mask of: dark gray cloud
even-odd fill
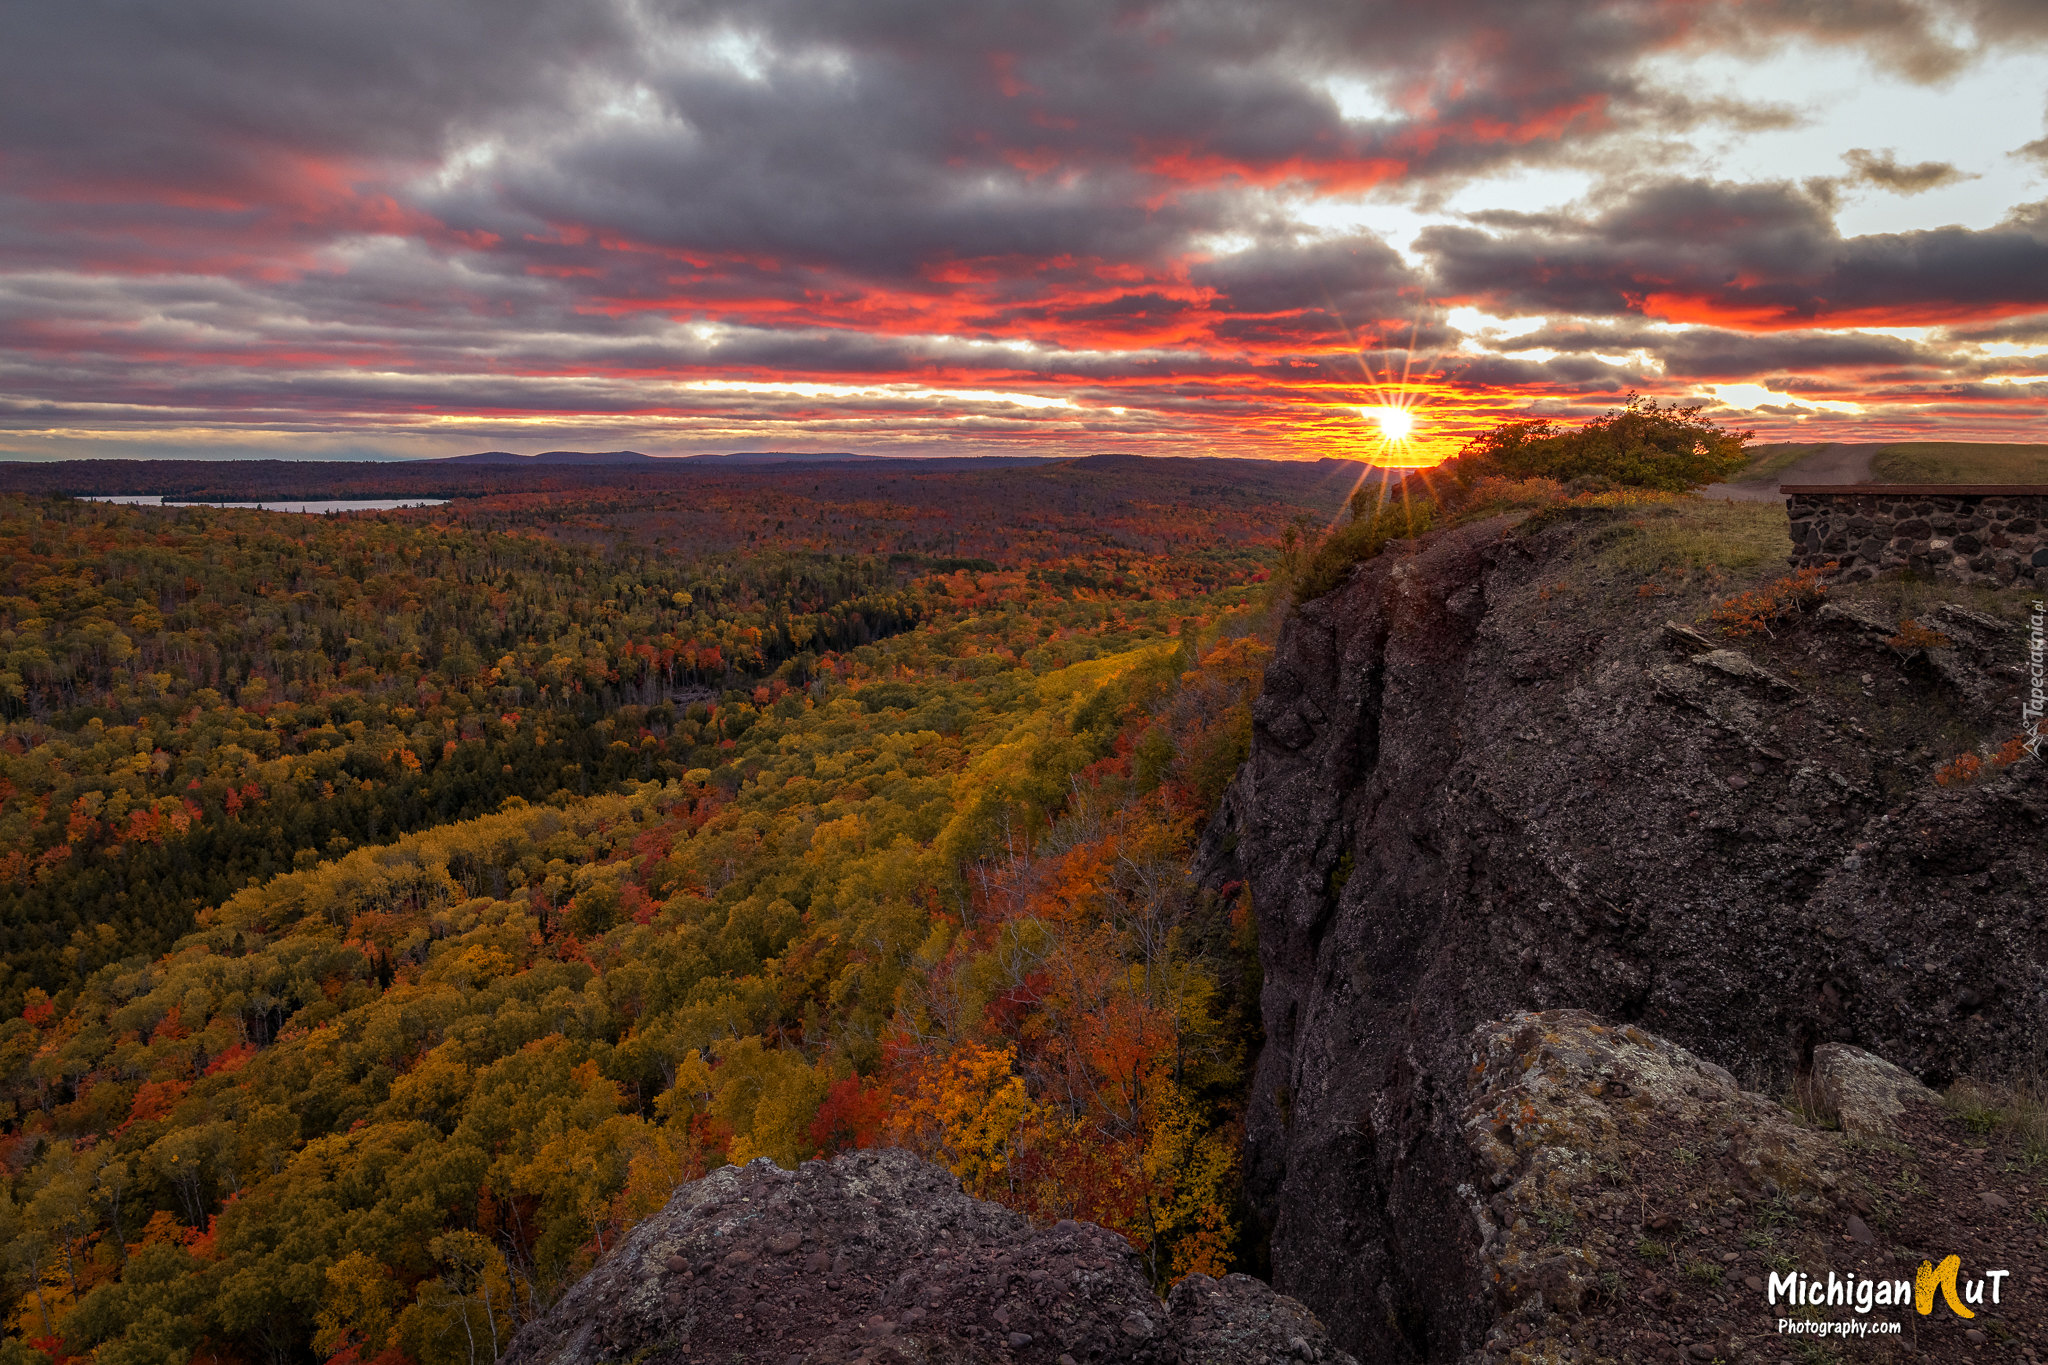
[[[579,71],[614,63],[629,55],[631,34],[620,7],[577,0],[350,0],[345,5],[302,0],[68,0],[64,3],[10,5],[0,27],[0,113],[15,168],[68,183],[184,187],[195,197],[250,195],[278,189],[293,160],[330,157],[360,165],[378,160],[425,161],[438,156],[452,136],[560,106]]]
[[[1953,373],[1954,347],[1866,331],[1789,331],[1747,332],[1708,326],[1672,329],[1625,318],[1608,322],[1551,324],[1511,338],[1490,341],[1492,349],[1508,352],[1542,350],[1578,354],[1643,353],[1655,359],[1666,377],[1696,382],[1737,382],[1761,376],[1887,372],[1932,375]]]
[[[1672,87],[1651,59],[1799,41],[1853,45],[1917,79],[1938,79],[1979,45],[2037,41],[2048,7],[2001,0],[1759,0],[1707,7],[1681,0],[1271,0],[748,0],[180,0],[69,0],[0,11],[0,420],[21,430],[75,422],[393,429],[458,413],[666,420],[696,435],[864,412],[896,432],[948,421],[915,386],[1020,387],[1098,409],[985,402],[968,420],[1004,432],[1196,421],[1209,407],[1266,414],[1360,383],[1359,346],[1383,369],[1457,347],[1431,296],[1608,320],[1617,339],[1645,315],[1716,318],[1726,326],[1579,346],[1557,328],[1550,361],[1470,354],[1439,361],[1454,382],[1569,401],[1629,384],[1842,373],[1964,376],[1970,366],[1904,343],[1735,330],[1897,315],[1957,317],[2034,307],[2045,272],[2038,214],[1993,229],[1843,238],[1833,228],[1832,184],[1731,186],[1676,179],[1611,193],[1584,212],[1490,211],[1424,233],[1420,268],[1370,231],[1308,228],[1294,214],[1301,196],[1380,189],[1426,205],[1478,174],[1554,164],[1622,174],[1691,129],[1784,127],[1787,107]],[[1857,167],[1866,183],[1925,189],[1954,169],[1869,153]],[[858,399],[689,386],[780,377],[876,390]]]
[[[2048,303],[2048,223],[2037,208],[2023,208],[1995,228],[1975,231],[1957,227],[1843,238],[1834,225],[1832,204],[1822,187],[1785,184],[1734,184],[1680,178],[1635,187],[1569,225],[1491,233],[1456,225],[1431,226],[1418,236],[1418,248],[1434,263],[1436,295],[1501,311],[1595,315],[1635,314],[1685,321],[1739,321],[1767,327],[1820,322],[1937,322],[1995,311],[2019,312]]]
[[[1696,120],[1786,117],[1647,84],[1638,61],[1707,32],[1728,43],[1803,34],[1883,51],[1938,47],[1936,17],[1955,6],[1767,0],[1742,6],[1739,30],[1676,0],[1474,0],[1455,6],[1290,0],[1252,6],[1213,0],[1051,0],[1025,7],[980,0],[646,0],[455,0],[423,6],[394,0],[198,0],[174,5],[82,0],[11,7],[0,49],[0,112],[16,177],[88,193],[105,208],[175,190],[197,226],[283,233],[293,221],[343,219],[352,198],[360,229],[429,230],[408,212],[515,243],[598,231],[656,247],[715,254],[752,253],[893,278],[948,260],[1039,260],[1068,253],[1136,260],[1171,250],[1187,231],[1238,227],[1235,196],[1187,192],[1235,178],[1343,185],[1470,174],[1505,164],[1582,156],[1587,138]],[[1982,2],[1963,7],[1983,35],[2016,40],[2035,32],[2025,7]],[[1323,81],[1333,75],[1364,83],[1385,97],[1381,114],[1347,121]]]
[[[1945,334],[1948,340],[1975,343],[2048,344],[2048,311],[1979,325],[1948,328]]]
[[[1885,69],[1915,81],[1934,83],[1956,76],[1985,45],[2033,45],[2048,39],[2048,9],[2034,0],[1769,0],[1760,4],[1704,5],[1697,14],[1702,27],[1727,47],[1764,54],[1791,38],[1799,37],[1857,47]]]

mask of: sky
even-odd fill
[[[33,0],[0,13],[0,457],[426,457],[488,449],[847,450],[900,455],[1144,453],[1434,461],[1498,420],[1597,416],[1633,392],[1690,404],[1765,441],[2048,440],[2048,4],[2038,0],[1179,0],[345,0]]]

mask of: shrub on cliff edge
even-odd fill
[[[1745,446],[1755,433],[1726,431],[1699,415],[1703,405],[1662,404],[1630,393],[1625,406],[1569,431],[1548,418],[1502,423],[1470,441],[1449,468],[1463,487],[1488,477],[1519,479],[1544,478],[1568,484],[1578,481],[1683,492],[1733,476],[1749,462]]]
[[[1436,508],[1429,499],[1398,497],[1374,504],[1353,500],[1351,520],[1325,538],[1309,557],[1295,584],[1294,599],[1298,604],[1324,595],[1340,585],[1354,565],[1376,555],[1391,541],[1419,536],[1436,525]]]

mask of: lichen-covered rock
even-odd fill
[[[1798,693],[1798,688],[1760,666],[1740,651],[1726,648],[1717,648],[1690,660],[1695,667],[1707,668],[1739,681],[1751,683],[1788,694]]]
[[[1874,1055],[1846,1044],[1830,1043],[1815,1047],[1812,1065],[1812,1084],[1823,1108],[1836,1118],[1842,1131],[1856,1136],[1887,1137],[1893,1134],[1909,1103],[1938,1103],[1938,1097],[1910,1074]]]
[[[1306,1310],[1249,1277],[1230,1276],[1213,1296],[1187,1289],[1170,1310],[1156,1298],[1129,1244],[1101,1227],[1070,1222],[1036,1230],[1016,1213],[965,1195],[956,1178],[904,1151],[859,1151],[785,1172],[766,1160],[720,1170],[681,1189],[511,1344],[503,1365],[587,1365],[615,1361],[667,1365],[697,1360],[792,1365],[864,1361],[953,1365],[1123,1363],[1134,1365],[1238,1365],[1239,1361],[1292,1359],[1353,1365]],[[1246,1341],[1269,1353],[1245,1356]]]
[[[1475,1365],[1636,1365],[1652,1362],[1799,1360],[1800,1339],[1779,1332],[1777,1319],[1794,1310],[1766,1295],[1766,1279],[1794,1267],[1901,1283],[1907,1268],[1955,1253],[1971,1266],[2003,1265],[2017,1284],[2031,1282],[2041,1262],[2019,1225],[2034,1188],[2023,1165],[1963,1142],[1962,1122],[1896,1068],[1854,1048],[1825,1049],[1832,1083],[1892,1105],[1882,1137],[1817,1127],[1765,1096],[1742,1090],[1726,1070],[1633,1025],[1612,1025],[1580,1010],[1519,1013],[1479,1026],[1470,1037],[1461,1121],[1473,1174],[1461,1191],[1474,1231],[1476,1278],[1490,1311],[1482,1340],[1425,1358]],[[2044,1305],[2015,1293],[1973,1319],[1921,1320],[1904,1300],[1875,1316],[1841,1303],[1795,1313],[1874,1322],[1914,1315],[1915,1360],[1976,1360],[1971,1327],[2016,1342],[2038,1337]]]
[[[1601,1274],[1615,1270],[1615,1250],[1594,1234],[1605,1226],[1652,1223],[1684,1185],[1658,1189],[1659,1211],[1648,1210],[1644,1174],[1677,1150],[1707,1164],[1701,1185],[1726,1186],[1733,1197],[1824,1211],[1823,1187],[1833,1188],[1836,1141],[1797,1122],[1783,1107],[1763,1096],[1742,1091],[1727,1070],[1632,1025],[1611,1026],[1580,1010],[1518,1013],[1474,1030],[1463,1130],[1480,1176],[1471,1202],[1479,1236],[1480,1277],[1495,1299],[1500,1317],[1531,1327],[1556,1362],[1590,1358],[1560,1325],[1582,1315],[1601,1292]],[[1491,1333],[1496,1347],[1514,1338],[1507,1326]]]

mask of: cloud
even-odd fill
[[[2048,347],[2048,312],[2012,318],[1993,323],[1949,328],[1946,334],[1949,339],[1956,341],[1983,343],[2030,344],[2035,343]]]
[[[2048,218],[2024,207],[1996,227],[1979,231],[1957,227],[1843,238],[1834,226],[1831,201],[1818,187],[1670,179],[1627,188],[1570,224],[1544,230],[1519,228],[1493,233],[1458,225],[1435,225],[1418,234],[1417,249],[1432,263],[1434,296],[1495,312],[1636,315],[1673,321],[1739,323],[1761,328],[1867,324],[1925,324],[2031,311],[2048,304]]]
[[[1655,363],[1657,373],[1667,380],[1691,383],[1740,381],[1754,377],[1833,376],[1850,384],[1870,375],[1950,377],[1961,359],[1954,345],[1907,339],[1875,332],[1830,330],[1747,332],[1712,326],[1673,328],[1627,318],[1612,321],[1559,323],[1485,343],[1488,349],[1511,354],[1541,351],[1582,355],[1640,354]]]
[[[1945,161],[1926,161],[1902,166],[1891,149],[1876,153],[1864,148],[1853,148],[1843,156],[1853,171],[1850,180],[1909,195],[1976,178]]]
[[[2040,6],[1991,0],[1761,0],[1719,8],[1669,0],[1474,0],[1464,3],[1178,0],[537,0],[189,0],[167,7],[75,0],[11,11],[0,51],[0,424],[51,442],[88,431],[189,444],[209,432],[336,433],[423,449],[538,425],[694,447],[820,430],[881,442],[1164,441],[1248,450],[1341,448],[1377,374],[1413,365],[1454,422],[1477,423],[1531,402],[1595,405],[1626,385],[1890,375],[1901,387],[1971,374],[1974,341],[1891,344],[1818,330],[1879,319],[1974,325],[2041,309],[2041,223],[2023,212],[1997,228],[1842,238],[1827,183],[1739,185],[1647,173],[1685,137],[1786,127],[1795,112],[1773,101],[1678,87],[1657,63],[1792,42],[1844,45],[1929,81],[1980,51],[2037,42]],[[1617,177],[1587,205],[1475,211],[1423,230],[1412,249],[1327,205],[1446,203],[1477,178],[1562,167]],[[1436,303],[1579,317],[1519,346],[1464,348]],[[1860,151],[1849,158],[1864,182],[1912,193],[1961,173]],[[1040,408],[929,395],[944,386],[1061,399]],[[1648,318],[1714,324],[1657,335]]]
[[[1710,7],[1701,14],[1701,25],[1731,49],[1764,52],[1798,39],[1853,47],[1869,57],[1879,68],[1912,81],[1931,84],[1953,79],[1980,51],[1993,46],[2033,47],[2048,39],[2048,12],[2034,0],[1766,0],[1762,3]]]

